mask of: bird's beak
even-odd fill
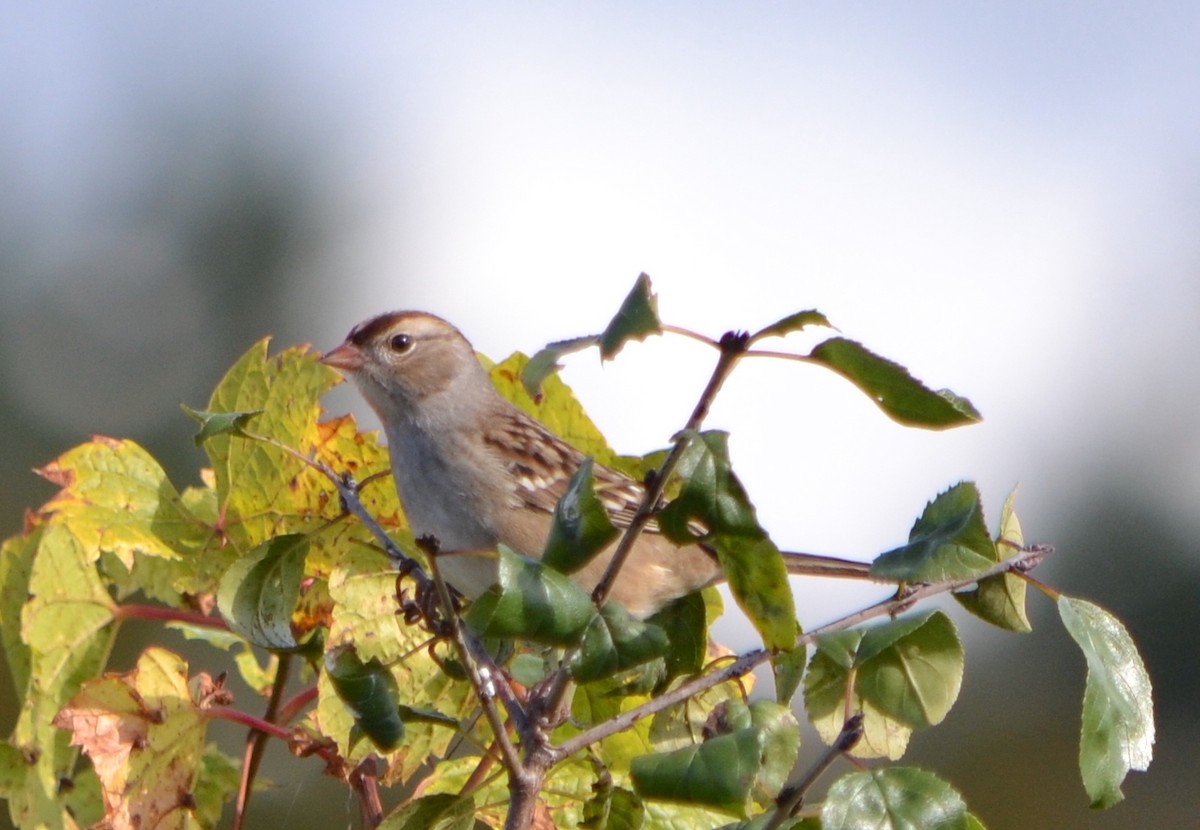
[[[326,354],[319,360],[323,363],[345,372],[352,373],[360,371],[364,364],[364,356],[359,347],[349,342],[345,342]]]

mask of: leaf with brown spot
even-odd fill
[[[189,695],[185,661],[164,649],[151,648],[144,651],[135,669],[125,675],[111,675],[89,682],[54,716],[54,725],[72,732],[70,744],[81,747],[92,763],[101,784],[106,825],[118,830],[186,828],[195,825],[193,790],[204,752],[207,719],[201,716]]]
[[[130,571],[139,555],[176,561],[201,549],[212,534],[211,528],[191,513],[157,461],[144,449],[133,441],[94,436],[91,441],[75,447],[36,472],[60,487],[60,491],[43,507],[43,513],[52,513],[63,519],[85,548],[113,552]]]

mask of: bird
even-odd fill
[[[587,456],[497,392],[468,339],[448,321],[424,311],[397,311],[377,315],[355,326],[342,343],[319,358],[351,379],[380,420],[387,440],[392,477],[405,516],[414,535],[434,538],[439,552],[436,564],[448,583],[468,598],[475,599],[498,580],[497,547],[500,543],[529,559],[540,559],[550,532],[555,507]],[[638,619],[646,619],[676,599],[724,579],[716,553],[702,542],[678,544],[664,536],[652,518],[635,542],[608,595]],[[616,470],[594,462],[594,492],[618,529],[628,527],[644,498],[646,485]],[[869,564],[809,554],[784,554],[789,573],[869,579]],[[614,542],[569,576],[589,592],[600,580],[618,542]]]

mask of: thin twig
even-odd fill
[[[232,830],[240,830],[243,824],[254,780],[260,765],[268,734],[253,727],[247,733],[244,751],[242,771],[232,824]],[[285,653],[279,655],[276,671],[266,709],[262,719],[268,723],[276,723],[280,702],[290,669],[291,655]]]
[[[746,347],[747,335],[729,331],[717,345],[721,351],[720,358],[683,431],[676,440],[671,451],[660,467],[647,480],[644,494],[636,512],[623,534],[601,578],[593,591],[592,597],[597,607],[604,604],[624,563],[630,554],[638,538],[649,522],[658,505],[667,483],[679,462],[690,441],[690,433],[698,429],[707,415],[715,397]],[[538,705],[530,706],[539,714],[552,720],[564,703],[570,680],[569,673],[565,667],[570,664],[573,652],[566,656]],[[689,332],[699,339],[707,339]]]
[[[808,792],[824,772],[841,756],[852,749],[859,741],[863,734],[863,718],[861,714],[855,714],[846,720],[837,738],[822,754],[799,781],[782,789],[776,799],[774,812],[762,830],[777,830],[787,819],[796,815],[803,803]]]
[[[667,324],[660,323],[660,327],[662,331],[682,336],[697,341],[714,348],[718,349],[721,347],[719,342],[697,332],[685,328]]]
[[[428,546],[427,551],[433,574],[433,579],[442,607],[451,642],[458,654],[485,715],[492,729],[495,739],[510,775],[515,775],[522,767],[521,757],[508,737],[506,728],[494,703],[503,674],[475,639],[465,632],[459,616],[454,611],[449,589],[438,568],[436,542],[430,539],[424,539],[420,542]],[[505,695],[504,702],[519,731],[523,733],[527,726],[523,708],[512,698],[511,703]]]

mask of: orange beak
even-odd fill
[[[364,364],[364,358],[360,349],[351,342],[345,342],[320,358],[321,362],[345,372],[352,373],[361,370]]]

